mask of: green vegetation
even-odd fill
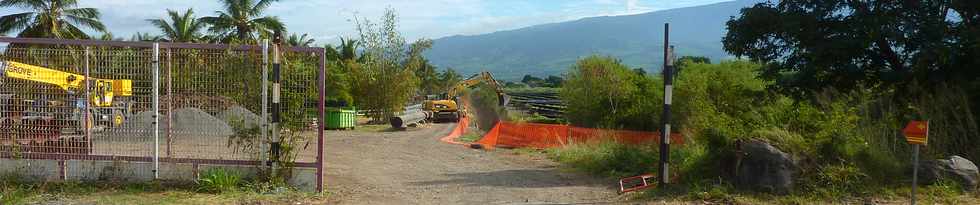
[[[675,82],[673,126],[689,138],[688,143],[672,149],[671,161],[684,193],[651,193],[651,196],[675,196],[679,194],[698,199],[707,198],[731,200],[729,193],[735,193],[731,184],[736,142],[740,140],[764,140],[794,156],[800,166],[796,189],[789,196],[823,200],[854,197],[893,197],[901,194],[897,187],[904,187],[905,170],[909,170],[910,147],[895,133],[909,120],[926,115],[935,125],[932,130],[929,148],[924,153],[924,159],[943,157],[956,154],[972,159],[980,159],[979,155],[958,137],[962,130],[970,131],[975,122],[969,118],[965,91],[954,88],[935,89],[910,103],[896,101],[896,90],[862,89],[843,93],[832,89],[815,92],[810,99],[798,99],[766,89],[776,82],[756,78],[762,65],[745,61],[727,61],[717,64],[687,62]],[[593,56],[582,59],[571,71],[561,96],[569,106],[566,114],[570,122],[577,126],[658,130],[658,121],[662,83],[658,77],[637,75],[611,58]],[[653,172],[658,156],[655,146],[631,146],[605,142],[596,144],[574,145],[549,151],[554,159],[576,169],[608,177],[619,177]],[[942,195],[952,188],[936,187],[931,195]],[[925,105],[944,109],[925,109]],[[635,114],[640,109],[645,114]]]
[[[583,127],[599,127],[638,130],[655,130],[657,125],[651,122],[651,117],[660,116],[660,107],[662,100],[650,96],[662,96],[662,88],[657,88],[656,79],[650,76],[639,75],[617,60],[611,57],[591,56],[582,59],[567,73],[567,78],[560,92],[561,98],[568,105],[564,115],[572,125]]]
[[[236,191],[243,182],[240,174],[231,170],[218,168],[214,169],[211,169],[201,173],[201,177],[196,181],[197,191],[207,193],[218,193]]]
[[[203,17],[199,20],[210,25],[209,31],[214,34],[211,38],[218,42],[227,43],[236,43],[253,44],[257,43],[260,37],[271,38],[275,32],[280,32],[284,33],[286,29],[284,24],[275,16],[263,16],[263,12],[273,3],[279,0],[220,0],[222,6],[225,11],[216,11],[214,16]]]
[[[170,22],[165,19],[147,19],[148,22],[159,29],[163,34],[159,40],[174,42],[200,42],[204,40],[204,37],[201,33],[207,25],[204,21],[202,21],[195,17],[193,9],[188,9],[182,14],[177,11],[168,9],[167,12]]]
[[[278,188],[269,184],[242,179],[240,175],[225,171],[221,174],[217,171],[210,171],[202,176],[202,180],[207,179],[218,180],[222,183],[236,185],[221,185],[221,193],[203,189],[201,185],[192,182],[156,181],[141,183],[123,183],[91,181],[46,182],[42,183],[28,182],[24,176],[13,174],[0,175],[0,204],[76,204],[170,204],[234,204],[301,203],[315,202],[322,200],[322,195],[308,193],[287,189]],[[238,182],[234,182],[231,178],[238,178]]]
[[[99,32],[107,32],[106,27],[99,21],[100,13],[96,8],[77,8],[78,4],[78,0],[51,0],[47,1],[27,0],[5,0],[0,2],[0,7],[15,7],[24,8],[30,11],[26,12],[11,14],[0,17],[0,34],[4,34],[13,32],[17,32],[17,37],[63,38],[72,39],[86,39],[91,37],[82,30],[89,29]]]
[[[476,142],[480,140],[483,136],[483,133],[481,132],[474,131],[470,131],[465,134],[461,136],[456,140],[460,142],[471,143]]]

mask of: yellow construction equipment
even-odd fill
[[[86,127],[103,129],[121,125],[133,112],[133,102],[129,99],[133,94],[133,80],[114,80],[94,78],[59,70],[12,61],[0,61],[0,76],[5,84],[0,85],[0,129],[0,133],[9,136],[0,136],[0,143],[5,139],[19,139],[23,144],[25,137],[39,143],[64,138],[66,136],[80,136]],[[45,92],[43,86],[25,86],[34,83],[56,87],[65,92]],[[29,96],[16,96],[18,91]],[[89,82],[90,89],[86,90],[86,81]],[[33,136],[15,136],[28,134]]]
[[[464,110],[460,109],[457,97],[458,92],[466,88],[474,86],[481,82],[487,83],[493,87],[494,87],[498,97],[499,103],[501,106],[506,105],[507,98],[498,82],[493,77],[491,73],[487,72],[481,72],[461,81],[454,86],[450,87],[444,98],[435,100],[424,101],[424,109],[432,113],[430,119],[434,121],[443,121],[445,120],[458,121],[459,118],[464,116]]]

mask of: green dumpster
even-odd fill
[[[354,129],[356,125],[356,109],[353,107],[327,107],[326,110],[326,118],[325,129]]]

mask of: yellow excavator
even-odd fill
[[[463,117],[465,112],[459,105],[457,95],[460,90],[476,85],[481,82],[487,83],[493,87],[494,87],[498,97],[499,103],[501,106],[506,105],[508,99],[499,83],[494,79],[491,73],[487,72],[481,72],[470,77],[456,84],[455,86],[451,87],[442,99],[424,101],[424,109],[431,112],[430,119],[432,121],[458,121],[460,117]]]
[[[97,130],[119,126],[133,114],[133,85],[132,80],[123,79],[115,80],[94,78],[59,70],[12,61],[0,61],[0,143],[9,145],[12,140],[21,144],[54,142],[66,138],[84,136],[85,127]],[[52,92],[45,91],[56,87],[60,91]],[[90,89],[86,92],[86,81],[89,82]],[[26,96],[20,96],[14,93],[19,93]]]

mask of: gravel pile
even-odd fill
[[[173,136],[177,138],[184,137],[227,137],[233,135],[234,131],[228,123],[209,114],[197,108],[182,108],[173,111],[173,126],[171,127]],[[152,111],[144,111],[135,115],[124,123],[121,127],[112,129],[107,134],[111,137],[152,137],[153,127]],[[161,115],[160,124],[161,134],[164,134],[167,128],[167,121],[165,115]]]
[[[232,107],[218,114],[218,118],[230,125],[234,125],[240,123],[244,126],[241,128],[248,128],[260,126],[261,120],[261,116],[258,115],[241,106],[232,106]]]

